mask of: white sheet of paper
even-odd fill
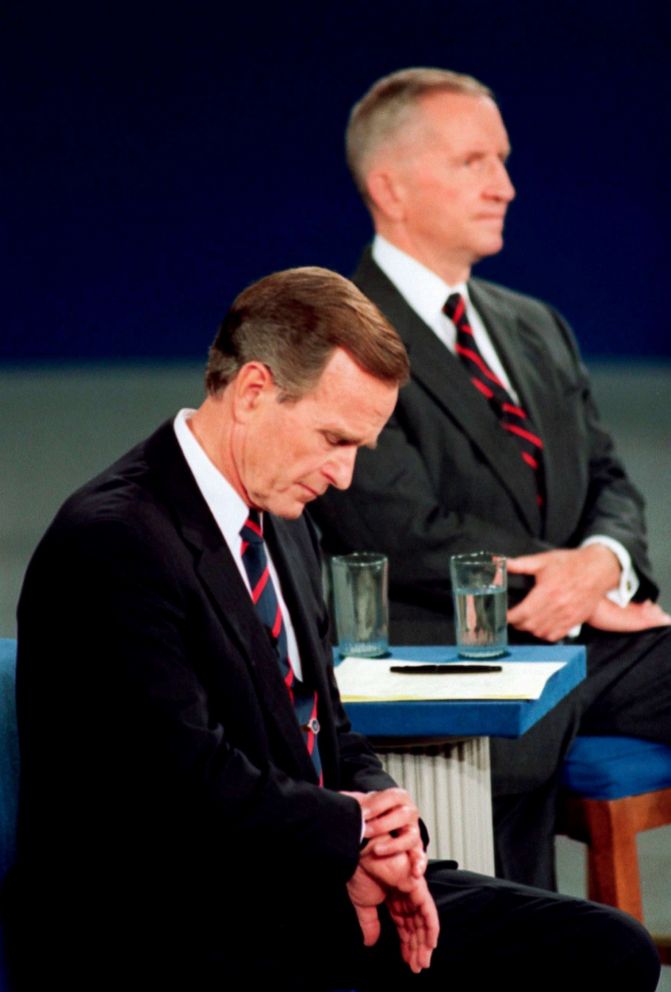
[[[395,658],[383,660],[347,657],[335,669],[336,679],[343,702],[380,701],[456,700],[527,700],[539,698],[548,679],[563,666],[565,662],[509,662],[494,660],[482,664],[500,664],[501,672],[470,674],[427,674],[415,675],[390,672],[391,665],[416,666],[425,662]]]

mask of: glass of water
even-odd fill
[[[505,654],[507,650],[507,585],[506,558],[501,555],[484,551],[471,552],[450,557],[450,570],[454,602],[457,646],[459,655],[468,658],[491,658]]]
[[[358,552],[331,558],[331,562],[336,628],[340,654],[364,657],[377,657],[386,654],[388,647],[388,563],[385,555],[371,552]]]

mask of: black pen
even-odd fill
[[[397,665],[392,665],[389,670],[394,673],[413,674],[470,674],[500,672],[502,669],[501,665],[479,664],[475,665],[465,664],[456,664],[449,663],[443,664]]]

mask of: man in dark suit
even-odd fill
[[[313,509],[329,553],[364,548],[388,553],[390,562],[391,634],[396,643],[449,643],[454,636],[448,563],[450,555],[482,548],[509,555],[511,640],[557,641],[578,632],[589,647],[586,685],[520,742],[496,742],[493,751],[498,871],[505,877],[553,886],[554,802],[561,759],[578,726],[586,733],[631,734],[671,743],[671,641],[668,616],[652,602],[657,592],[646,550],[643,502],[614,452],[613,442],[599,422],[575,341],[561,315],[541,302],[470,276],[473,263],[502,249],[505,213],[515,193],[506,168],[509,140],[491,91],[473,78],[441,70],[409,68],[378,81],[352,111],[347,138],[349,164],[372,217],[377,234],[353,279],[397,328],[408,350],[413,374],[375,451],[363,453],[349,492],[327,494]]]
[[[228,313],[211,348],[206,376],[207,396],[198,411],[184,411],[65,502],[29,565],[19,607],[18,712],[22,761],[18,858],[9,894],[9,928],[18,988],[29,990],[62,984],[69,989],[333,989],[403,989],[420,973],[427,989],[447,986],[536,988],[539,969],[552,967],[544,988],[592,989],[598,980],[618,989],[653,990],[659,972],[654,950],[641,926],[613,910],[457,871],[450,862],[427,867],[416,806],[384,773],[370,747],[351,728],[339,701],[331,666],[327,617],[321,596],[318,547],[301,511],[329,486],[347,487],[358,448],[375,444],[408,371],[403,344],[375,307],[345,279],[323,269],[296,269],[270,276],[242,292]],[[488,961],[473,968],[481,947],[487,947]]]

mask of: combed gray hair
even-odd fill
[[[347,161],[355,183],[364,200],[368,200],[366,180],[372,155],[385,143],[393,138],[409,124],[418,101],[425,95],[435,92],[445,92],[493,98],[492,91],[473,77],[444,69],[416,67],[400,70],[379,79],[354,106],[351,112],[346,132],[346,149]]]

